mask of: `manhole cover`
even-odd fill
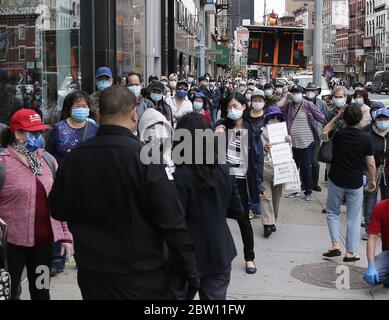
[[[354,290],[370,288],[363,279],[365,269],[362,268],[344,265],[339,265],[335,263],[327,262],[322,263],[312,264],[298,266],[292,270],[292,276],[298,280],[316,286],[328,288],[339,289],[338,284],[344,289],[347,288]]]

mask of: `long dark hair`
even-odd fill
[[[16,138],[14,133],[12,132],[11,131],[9,127],[8,127],[1,130],[0,137],[1,147],[4,148],[9,148],[7,147],[13,144],[16,143]]]
[[[71,117],[71,110],[74,103],[80,100],[85,100],[89,107],[90,105],[89,96],[86,92],[80,91],[75,91],[75,92],[68,94],[65,99],[63,105],[61,116],[61,120],[65,120]]]
[[[247,107],[248,106],[247,101],[244,95],[238,92],[234,92],[236,93],[231,93],[223,102],[223,106],[221,107],[228,111],[228,106],[232,100],[236,100],[241,104],[245,106],[246,106],[244,117],[245,117],[248,108]],[[231,129],[235,127],[235,121],[232,120],[228,118],[226,118],[223,123],[226,127],[227,129]]]
[[[214,164],[206,164],[207,154],[207,142],[205,138],[203,138],[203,164],[196,164],[196,147],[195,130],[213,130],[212,126],[208,123],[202,114],[197,113],[193,112],[185,115],[181,118],[178,121],[176,130],[183,129],[187,130],[191,133],[192,141],[192,164],[184,164],[191,166],[192,169],[201,186],[205,191],[210,192],[214,192],[216,185],[215,170],[217,163],[216,158]],[[214,157],[217,158],[217,147],[216,140],[214,140]],[[182,142],[182,140],[173,144],[173,149]]]

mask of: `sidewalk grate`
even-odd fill
[[[358,267],[333,263],[331,262],[324,262],[322,263],[311,264],[298,266],[292,270],[292,276],[296,279],[305,283],[324,288],[356,290],[366,289],[370,288],[365,282],[363,278],[365,269]]]

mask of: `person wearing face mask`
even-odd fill
[[[266,83],[264,86],[264,91],[266,99],[265,106],[265,111],[266,111],[268,107],[275,105],[277,102],[275,96],[274,88],[273,84],[269,83]]]
[[[173,73],[169,75],[169,82],[168,87],[170,91],[170,97],[174,97],[177,91],[178,79],[178,75],[175,73]]]
[[[62,221],[68,221],[75,239],[75,257],[78,268],[78,283],[84,300],[167,300],[168,288],[164,256],[164,244],[167,244],[176,273],[182,285],[188,288],[187,299],[193,299],[199,288],[199,279],[194,254],[194,247],[185,222],[185,213],[179,199],[173,177],[162,164],[148,165],[143,162],[141,154],[145,145],[132,133],[137,129],[136,98],[128,89],[122,86],[112,86],[101,94],[101,125],[96,136],[82,144],[71,153],[59,169],[49,200],[52,216]]]
[[[80,91],[76,91],[65,98],[62,114],[63,120],[55,124],[49,135],[46,146],[46,151],[54,156],[60,166],[68,154],[81,143],[92,138],[96,135],[99,126],[89,118],[90,112],[88,101],[88,95],[85,93]],[[51,276],[55,276],[59,273],[63,272],[65,268],[66,258],[61,252],[61,244],[57,242],[53,246],[53,258],[51,272]]]
[[[188,73],[187,81],[189,85],[189,90],[192,90],[190,89],[194,86],[196,86],[194,75],[191,72],[189,75]]]
[[[305,90],[306,99],[314,104],[321,113],[327,118],[328,112],[328,108],[326,103],[318,97],[321,93],[321,88],[315,84],[309,82]],[[322,140],[320,140],[313,145],[312,166],[313,191],[319,192],[323,191],[319,185],[320,169],[320,164],[318,158],[319,153]],[[321,122],[316,122],[316,129],[320,137],[322,132],[323,126]]]
[[[379,190],[381,195],[381,200],[389,199],[389,109],[383,108],[378,110],[375,116],[375,122],[365,127],[363,130],[369,134],[371,142],[373,146],[374,155],[377,171],[377,180],[376,178],[377,189],[373,192],[364,192],[364,208],[365,234],[362,239],[366,241],[368,240],[368,228],[373,208],[377,203]]]
[[[244,93],[247,103],[248,110],[251,106],[251,98],[254,91],[253,89],[249,88],[244,92],[246,93]]]
[[[150,95],[150,99],[154,105],[154,107],[153,108],[160,112],[173,127],[173,116],[171,107],[167,104],[164,97],[164,93],[165,87],[163,83],[159,82],[155,82],[149,87]]]
[[[284,90],[285,86],[282,83],[278,82],[276,83],[275,94],[275,99],[278,105],[279,102],[281,106],[282,105],[286,102],[286,95]]]
[[[253,91],[256,89],[256,84],[255,80],[251,79],[250,78],[247,82],[247,89]]]
[[[305,194],[304,201],[312,201],[313,182],[312,175],[312,162],[313,148],[314,144],[320,142],[320,136],[316,128],[318,122],[322,124],[325,118],[323,114],[319,111],[313,103],[308,101],[303,98],[304,89],[299,85],[294,85],[291,89],[292,101],[286,103],[282,108],[282,110],[286,118],[287,125],[289,134],[292,138],[293,156],[297,166],[300,170],[302,184],[302,188]],[[289,194],[288,197],[295,197],[299,194],[293,193],[295,194]]]
[[[11,300],[19,300],[23,271],[26,267],[29,284],[29,289],[32,300],[50,300],[50,292],[48,288],[38,288],[40,273],[37,273],[37,268],[44,266],[50,270],[52,259],[52,241],[59,241],[62,252],[69,257],[73,255],[72,236],[68,229],[67,224],[50,218],[48,195],[52,188],[57,164],[53,156],[44,151],[44,139],[42,133],[49,128],[43,124],[40,116],[33,110],[21,109],[12,116],[9,129],[5,132],[3,144],[5,148],[0,155],[1,162],[5,164],[4,173],[4,183],[0,191],[0,218],[8,224],[8,250],[7,255],[9,271],[12,279]]]
[[[326,125],[342,111],[347,105],[347,92],[348,92],[347,88],[346,88],[342,86],[338,86],[334,88],[332,95],[332,103],[333,107],[329,110],[327,115],[325,121],[324,125]],[[342,117],[341,116],[335,124],[336,125],[336,129],[339,128],[346,127],[346,124],[344,122]]]
[[[204,94],[208,101],[208,104],[210,111],[212,119],[212,123],[215,125],[217,121],[217,118],[220,107],[221,94],[219,89],[216,85],[215,80],[214,78],[210,78],[210,80],[209,85],[202,89],[201,92]]]
[[[170,107],[172,111],[174,124],[176,123],[177,119],[178,119],[187,113],[193,112],[193,106],[191,101],[189,100],[188,95],[188,89],[189,85],[186,81],[182,80],[178,83],[176,93],[174,97],[167,97],[166,102]]]
[[[129,73],[126,79],[126,84],[129,90],[129,91],[133,93],[137,99],[137,111],[138,119],[140,120],[144,112],[149,108],[153,108],[154,106],[152,102],[148,99],[144,98],[141,94],[142,88],[142,80],[141,75],[133,72],[132,72],[130,73]],[[151,85],[155,80],[152,80],[152,81]]]
[[[159,145],[160,149],[160,158],[157,160],[160,161],[167,166],[172,174],[174,173],[175,169],[174,164],[172,159],[171,148],[171,141],[173,134],[173,129],[170,122],[164,117],[161,113],[154,109],[147,109],[144,113],[144,115],[140,121],[138,126],[139,136],[140,141],[147,144],[151,143],[151,145],[155,143]],[[149,156],[153,156],[152,154]]]
[[[98,90],[90,96],[90,116],[94,121],[98,121],[98,117],[99,103],[100,96],[103,91],[112,86],[113,82],[113,75],[111,70],[107,67],[101,67],[97,70],[96,75],[96,86]]]
[[[247,111],[245,118],[248,123],[252,126],[260,129],[264,127],[265,121],[264,111],[265,101],[264,91],[256,89],[251,96],[251,107]],[[252,219],[260,217],[261,211],[260,202],[256,202],[252,200],[250,202],[250,218]]]
[[[360,89],[357,88],[354,93],[353,97],[354,103],[358,106],[360,106],[363,114],[363,116],[362,120],[360,124],[360,128],[362,128],[370,124],[372,119],[371,116],[370,111],[370,107],[364,102],[366,98],[368,102],[369,101],[367,92],[364,88]]]
[[[164,76],[161,76],[161,78],[160,82],[165,86],[164,93],[164,97],[169,97],[167,96],[171,95],[171,91],[169,87],[169,81],[168,77]]]
[[[244,256],[246,263],[246,274],[254,274],[258,271],[255,264],[254,241],[253,231],[250,219],[250,203],[259,203],[260,197],[265,191],[262,185],[263,179],[263,168],[264,150],[261,138],[262,130],[252,122],[244,119],[244,112],[247,107],[245,97],[239,93],[235,93],[230,95],[226,101],[228,113],[227,119],[222,122],[216,129],[217,133],[224,134],[226,139],[227,155],[227,161],[231,166],[231,173],[237,180],[239,192],[244,210],[244,214],[238,221],[244,246]],[[244,140],[248,142],[248,146],[243,144]]]
[[[264,229],[264,237],[269,238],[272,234],[272,233],[277,231],[276,225],[279,211],[279,206],[282,194],[283,186],[281,185],[274,186],[273,182],[274,180],[274,167],[270,153],[271,147],[268,131],[268,126],[274,124],[285,122],[285,119],[281,109],[275,106],[268,107],[265,117],[265,124],[262,129],[262,140],[265,152],[264,156],[264,173],[263,177],[264,181],[263,184],[265,191],[261,198],[262,215],[261,216]],[[291,136],[286,136],[284,141],[291,143],[292,141]]]
[[[208,107],[208,101],[203,93],[199,92],[201,93],[195,93],[192,103],[194,112],[201,113],[209,124],[212,124],[212,119],[210,113],[207,111]]]
[[[238,87],[237,91],[242,94],[244,95],[245,92],[247,88],[247,85],[246,81],[240,81]]]

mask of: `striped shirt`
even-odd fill
[[[234,174],[237,179],[246,179],[246,173],[247,171],[245,167],[245,164],[243,152],[241,144],[241,134],[238,130],[237,132],[235,132],[231,135],[231,139],[228,146],[227,157],[227,161],[231,166],[231,168]]]
[[[305,149],[309,147],[314,141],[314,136],[309,125],[307,114],[305,112],[303,106],[298,110],[297,116],[295,113],[295,119],[292,125],[291,131],[292,143],[293,147],[299,149]],[[295,112],[297,112],[296,107],[295,108]]]

